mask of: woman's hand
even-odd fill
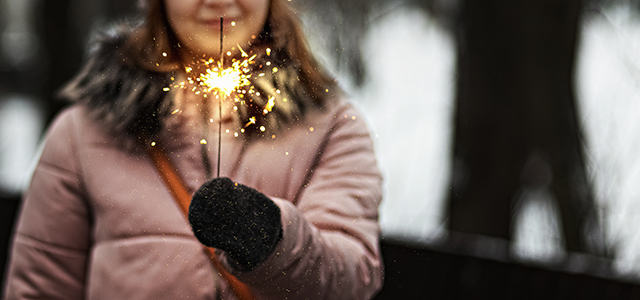
[[[226,251],[231,259],[236,263],[240,270],[251,270],[268,258],[282,235],[282,228],[280,210],[276,204],[263,194],[256,190],[241,184],[235,183],[228,178],[215,178],[202,185],[194,195],[189,210],[189,220],[195,235],[202,244]]]

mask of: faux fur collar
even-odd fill
[[[155,136],[163,125],[165,118],[170,115],[173,107],[173,93],[167,92],[165,88],[170,86],[174,73],[161,73],[133,67],[123,63],[126,58],[118,51],[134,28],[127,26],[118,26],[113,29],[96,34],[87,60],[77,75],[61,91],[60,96],[75,102],[85,103],[94,117],[101,122],[109,132],[116,136],[125,134],[135,138]],[[274,50],[269,58],[273,66],[279,67],[278,72],[264,72],[258,68],[261,64],[257,63],[254,71],[264,76],[253,76],[252,82],[258,92],[246,98],[248,104],[238,108],[239,120],[246,123],[253,116],[256,124],[247,130],[248,136],[261,135],[270,136],[284,125],[302,119],[309,109],[317,109],[321,107],[309,97],[306,88],[299,81],[300,67],[282,51]],[[265,115],[261,112],[267,107],[270,95],[276,102],[271,113]],[[263,125],[266,131],[259,130]]]

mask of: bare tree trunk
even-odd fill
[[[452,232],[485,235],[509,240],[512,236],[511,228],[513,203],[521,188],[546,186],[553,194],[560,208],[561,222],[567,250],[606,256],[602,228],[598,221],[594,197],[586,175],[580,128],[577,117],[573,87],[574,64],[581,8],[581,0],[487,0],[483,1],[467,0],[461,2],[457,31],[458,63],[457,109],[455,117],[454,150],[454,164],[448,205],[450,217],[448,226]]]

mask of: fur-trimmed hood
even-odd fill
[[[118,136],[125,134],[134,138],[155,136],[174,107],[173,99],[174,94],[168,88],[179,71],[165,72],[157,72],[135,67],[120,50],[129,36],[137,28],[127,25],[118,25],[94,35],[86,62],[78,73],[61,91],[59,96],[74,102],[85,103],[93,117],[100,121],[112,135]],[[280,129],[283,124],[294,122],[303,118],[308,110],[320,108],[319,104],[311,99],[306,88],[299,80],[300,66],[282,50],[275,49],[269,57],[272,65],[278,67],[278,72],[266,72],[260,68],[266,67],[259,62],[266,57],[258,56],[252,72],[263,76],[252,76],[252,83],[258,93],[254,93],[244,100],[249,104],[240,106],[238,110],[240,122],[246,123],[250,118],[255,117],[255,129],[247,128],[248,135],[270,135]],[[276,103],[271,113],[265,115],[261,113],[271,97],[275,98]],[[258,130],[262,125],[267,129],[264,133]]]

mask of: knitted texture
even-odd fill
[[[263,194],[256,190],[241,184],[235,183],[228,178],[215,178],[202,185],[194,195],[189,210],[189,220],[195,235],[202,244],[226,251],[235,264],[242,270],[251,270],[269,257],[282,234],[281,215],[279,207],[271,200]]]

